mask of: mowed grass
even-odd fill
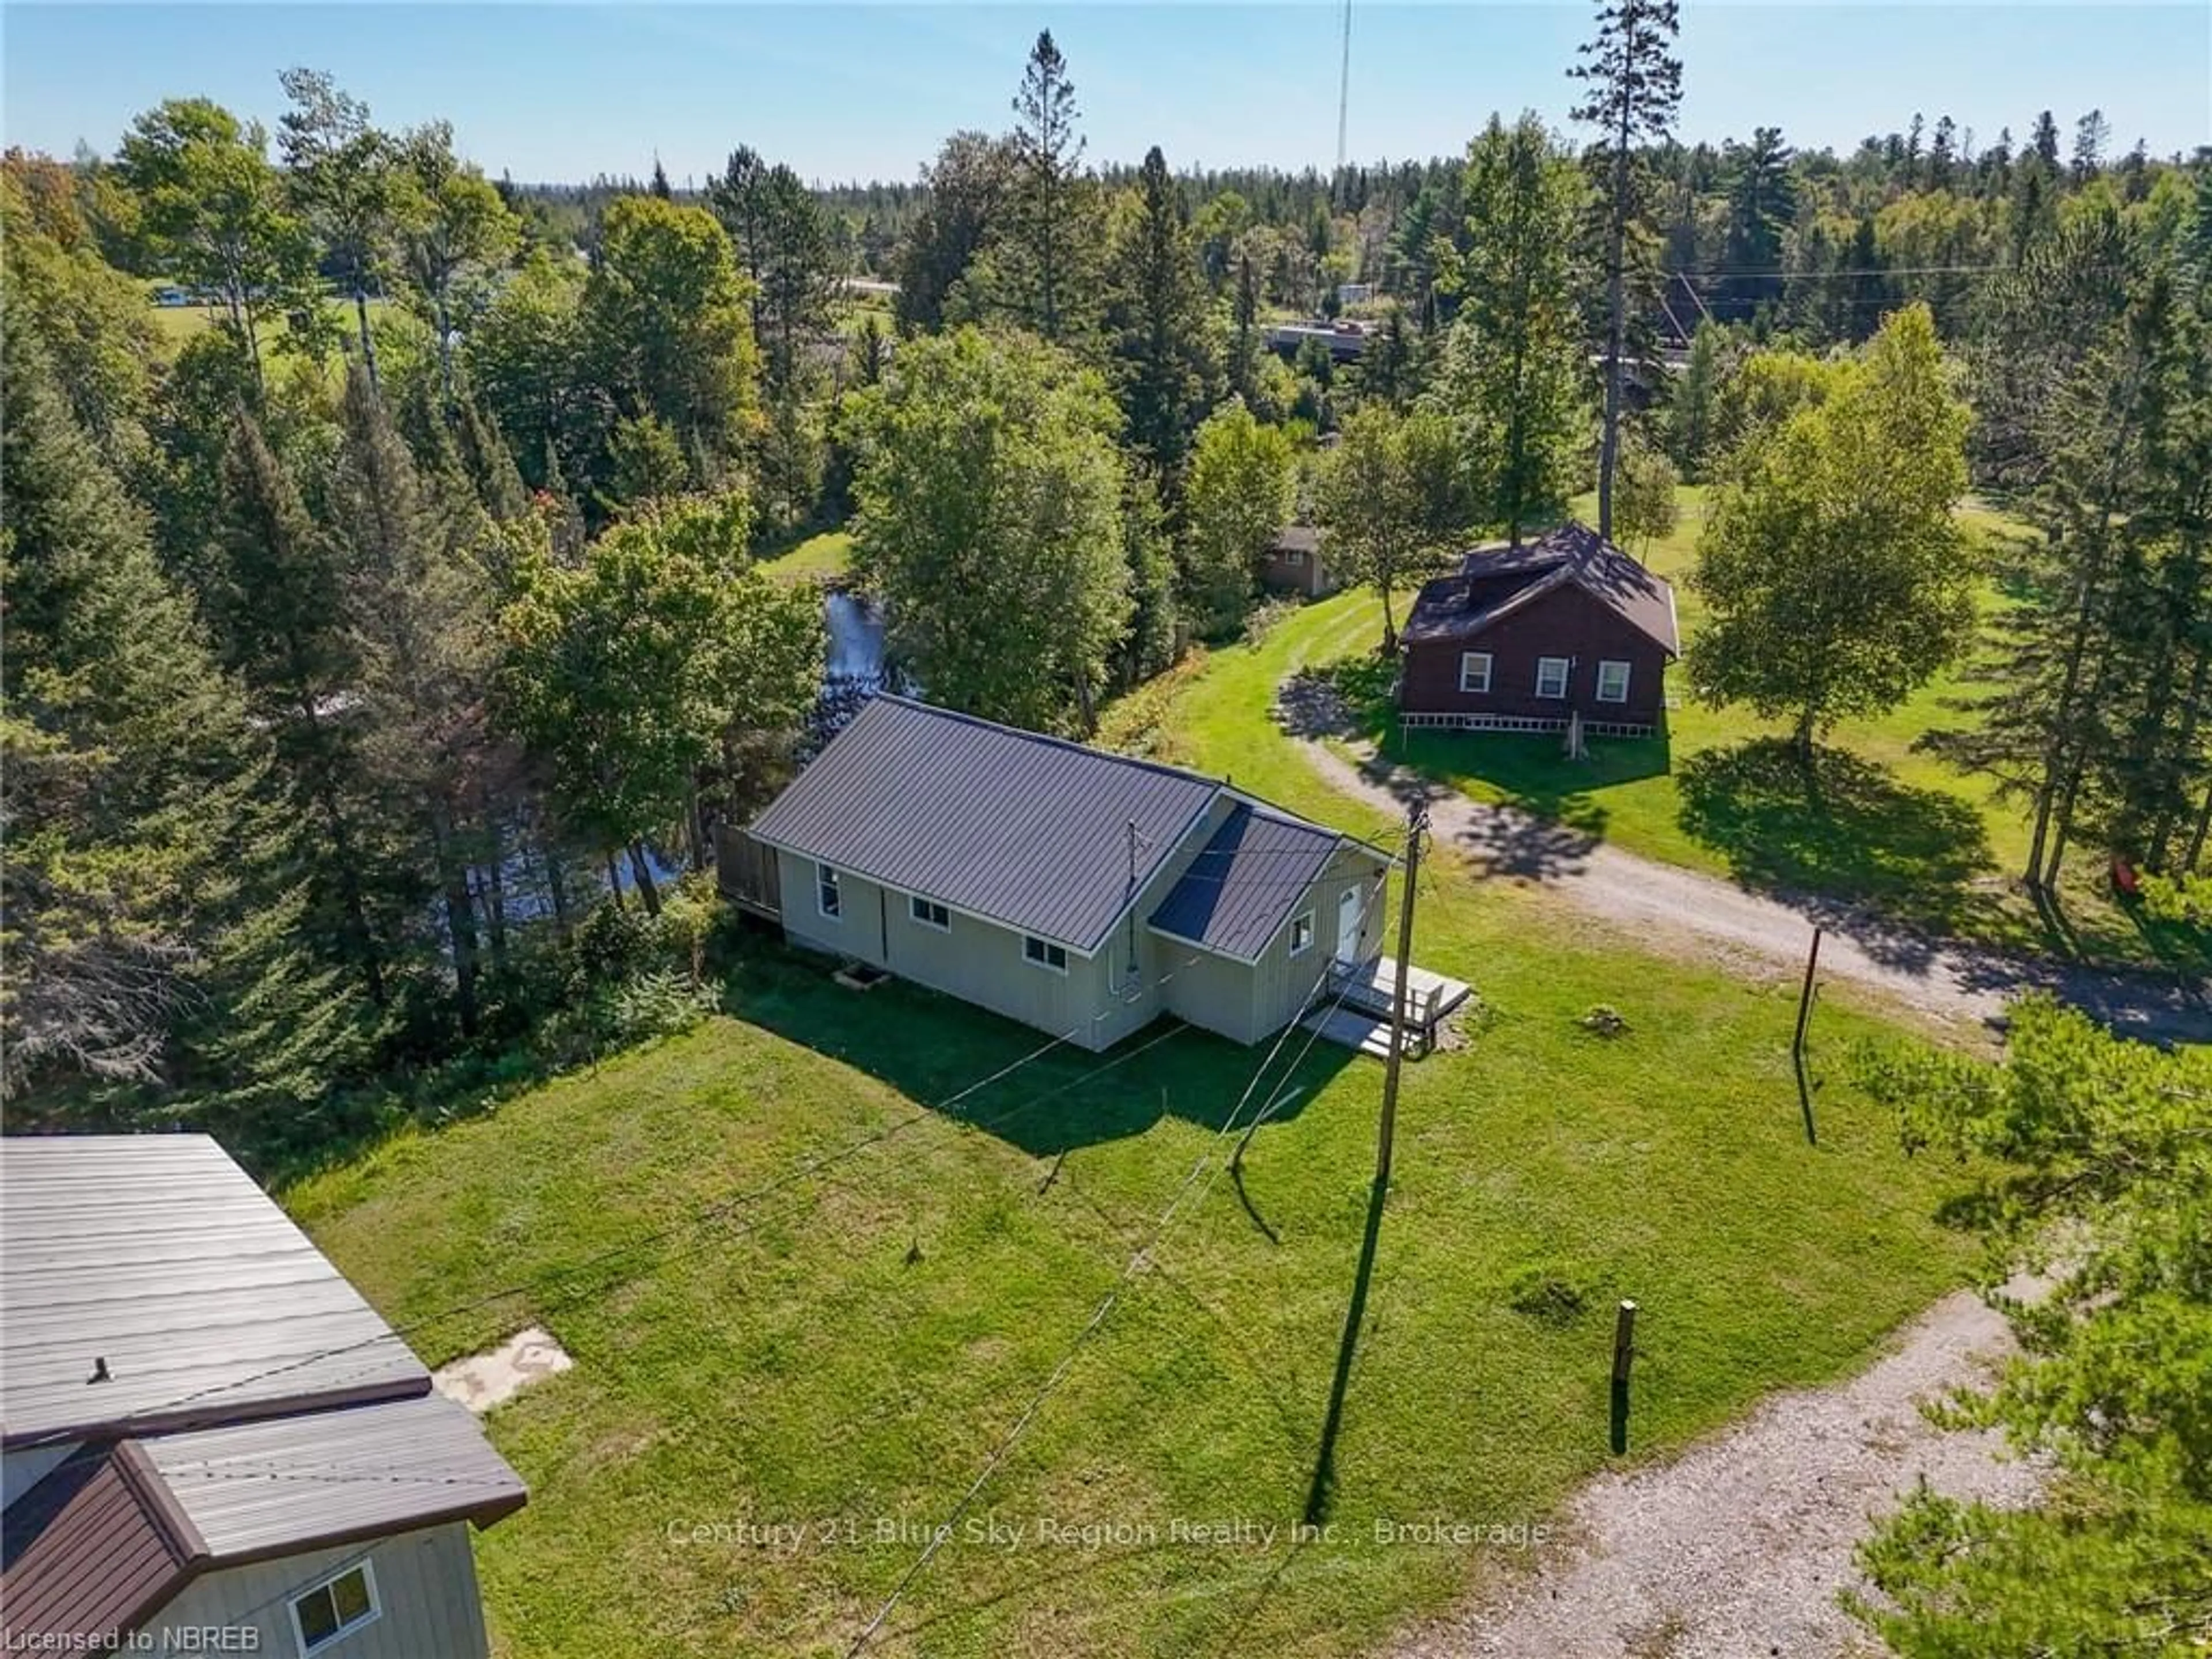
[[[1805,1144],[1788,1059],[1795,988],[1659,960],[1534,896],[1475,882],[1446,854],[1425,866],[1415,959],[1475,983],[1488,1006],[1462,1048],[1407,1067],[1393,1184],[1336,1455],[1332,1534],[1303,1543],[1179,1540],[1176,1522],[1289,1526],[1306,1502],[1365,1217],[1382,1067],[1324,1046],[1308,1051],[1234,1184],[1200,1188],[980,1496],[971,1517],[1020,1530],[1008,1544],[955,1531],[870,1650],[927,1655],[1352,1655],[1530,1557],[1514,1547],[1380,1542],[1377,1522],[1539,1526],[1579,1482],[1606,1465],[1612,1307],[1623,1296],[1641,1304],[1630,1455],[1660,1456],[1723,1425],[1769,1390],[1827,1380],[1863,1364],[1887,1331],[1960,1279],[1966,1249],[1929,1221],[1945,1171],[1901,1158],[1890,1120],[1851,1089],[1841,1056],[1883,1030],[1842,999],[1817,1024],[1820,1144]],[[1101,1058],[1056,1050],[939,1113],[930,1105],[1033,1052],[1038,1035],[896,982],[861,996],[763,939],[731,975],[725,1015],[688,1035],[510,1100],[493,1115],[404,1138],[289,1189],[285,1202],[380,1310],[403,1324],[516,1283],[535,1289],[414,1334],[433,1364],[542,1319],[578,1363],[489,1417],[491,1436],[532,1485],[531,1505],[477,1546],[497,1650],[509,1655],[842,1653],[1048,1377],[1238,1101],[1262,1055],[1191,1031]],[[1115,718],[1115,730],[1364,833],[1382,817],[1327,790],[1265,716],[1263,696],[1302,654],[1349,643],[1358,605],[1313,606],[1260,645],[1224,651]],[[697,1227],[685,1218],[917,1114],[918,1126]],[[1599,1039],[1577,1023],[1599,1001],[1627,1017],[1626,1036]],[[610,1263],[592,1258],[672,1228],[671,1236]]]
[[[843,578],[849,565],[853,538],[847,531],[835,530],[817,533],[761,563],[761,569],[779,580],[792,580],[811,579],[832,581]]]
[[[2076,848],[2063,884],[2058,922],[2039,912],[2017,882],[2030,837],[2026,804],[1999,799],[1990,779],[1963,774],[1917,744],[1930,731],[1970,728],[1978,716],[1958,705],[1989,690],[1969,664],[1942,675],[1882,716],[1842,721],[1823,737],[1818,796],[1808,794],[1802,770],[1783,750],[1789,723],[1760,720],[1742,706],[1714,708],[1692,698],[1683,667],[1669,670],[1667,732],[1655,740],[1593,740],[1588,761],[1567,761],[1557,737],[1401,732],[1386,702],[1388,668],[1355,674],[1351,683],[1369,693],[1359,712],[1386,753],[1480,799],[1519,806],[1649,857],[1767,887],[1870,903],[1903,923],[2031,951],[2142,963],[2191,960],[2186,939],[2146,933],[2111,899],[2103,862],[2094,848]],[[1677,530],[1643,550],[1649,566],[1674,582],[1684,644],[1697,637],[1706,607],[1688,580],[1705,521],[1705,490],[1683,488]],[[1996,567],[2008,543],[2030,532],[2004,514],[1972,506],[1961,514],[1978,555]],[[1346,595],[1331,603],[1359,611],[1366,624],[1340,635],[1355,659],[1380,643],[1381,604],[1371,595]],[[1984,621],[1995,621],[2008,603],[1994,579],[1981,586]],[[1594,518],[1593,502],[1576,504],[1585,520]]]
[[[228,313],[222,305],[149,306],[148,314],[154,328],[172,358],[190,341],[227,321]],[[282,315],[267,315],[259,319],[258,334],[266,361],[282,362],[286,355],[276,349],[286,326]],[[357,326],[352,300],[333,296],[325,301],[325,308],[334,324],[349,333]],[[379,319],[397,314],[386,299],[371,298],[368,307],[374,328]]]

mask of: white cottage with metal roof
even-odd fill
[[[488,1647],[469,1534],[523,1506],[526,1489],[465,1410],[432,1392],[429,1375],[398,1336],[218,1145],[206,1136],[155,1135],[0,1139],[0,1450],[6,1469],[0,1567],[0,1651],[244,1652],[370,1659],[484,1656]]]
[[[772,889],[757,907],[776,915],[791,941],[956,995],[1088,1048],[1103,1049],[1165,1013],[1245,1043],[1266,1038],[1308,1009],[1336,969],[1364,970],[1378,957],[1387,857],[1363,843],[1202,775],[887,696],[874,698],[750,827],[751,841],[773,853]]]

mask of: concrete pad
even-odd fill
[[[479,1416],[510,1399],[532,1383],[573,1368],[574,1362],[547,1330],[534,1325],[518,1333],[495,1349],[453,1362],[434,1372],[432,1381],[436,1391]]]

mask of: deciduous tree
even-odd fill
[[[1711,617],[1688,653],[1692,685],[1714,702],[1747,702],[1760,715],[1791,717],[1799,749],[1810,763],[1815,733],[1837,718],[1888,709],[1955,659],[1972,640],[1974,571],[1952,511],[1965,491],[1965,410],[1949,393],[1941,352],[1925,307],[1893,313],[1858,360],[1839,367],[1826,395],[1742,442],[1713,497],[1692,581],[1710,605]]]
[[[1632,435],[1622,444],[1615,528],[1620,544],[1634,549],[1640,558],[1648,551],[1650,542],[1671,535],[1679,520],[1678,477],[1665,453]]]
[[[580,296],[580,319],[586,349],[623,414],[658,416],[677,432],[692,459],[701,489],[715,489],[739,436],[743,420],[757,402],[757,358],[747,307],[747,288],[738,272],[727,238],[710,212],[647,197],[626,197],[610,204],[604,218],[599,258]]]
[[[966,327],[948,337],[915,339],[901,349],[890,379],[861,410],[862,455],[856,482],[855,572],[887,600],[890,647],[934,700],[994,719],[1045,730],[1087,726],[1131,610],[1121,510],[1124,470],[1112,439],[1118,417],[1099,378],[1053,349],[1021,336],[992,337]]]
[[[1380,404],[1356,410],[1344,423],[1340,442],[1322,464],[1317,503],[1333,565],[1346,578],[1375,586],[1383,601],[1383,651],[1395,650],[1397,635],[1391,599],[1395,588],[1430,573],[1478,516],[1454,422],[1439,413],[1421,410],[1402,417]]]
[[[735,561],[744,538],[740,497],[677,504],[620,522],[589,545],[579,567],[543,566],[503,618],[504,651],[499,684],[499,716],[545,766],[554,808],[574,836],[604,855],[626,851],[648,910],[659,904],[646,842],[691,818],[702,773],[723,760],[731,729],[767,729],[793,723],[818,686],[821,643],[819,605],[811,589],[779,590],[769,577]]]
[[[271,310],[313,302],[313,255],[306,224],[289,210],[283,179],[267,157],[265,131],[206,99],[171,100],[137,117],[118,154],[118,173],[137,203],[139,229],[155,261],[182,283],[216,292],[258,378],[260,374],[259,320]]]
[[[1181,569],[1184,612],[1200,633],[1218,636],[1240,625],[1251,601],[1257,559],[1293,514],[1297,466],[1290,439],[1281,428],[1259,422],[1239,400],[1218,410],[1198,428],[1183,501]]]
[[[461,161],[453,151],[451,125],[439,120],[404,133],[398,144],[395,211],[402,264],[436,332],[441,383],[448,410],[456,403],[453,356],[456,292],[472,276],[487,277],[507,259],[518,242],[519,223],[495,188],[477,168]]]

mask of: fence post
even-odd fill
[[[1630,1374],[1633,1352],[1633,1334],[1638,1304],[1632,1299],[1623,1299],[1619,1304],[1614,1336],[1611,1382],[1610,1445],[1616,1455],[1626,1451]]]

